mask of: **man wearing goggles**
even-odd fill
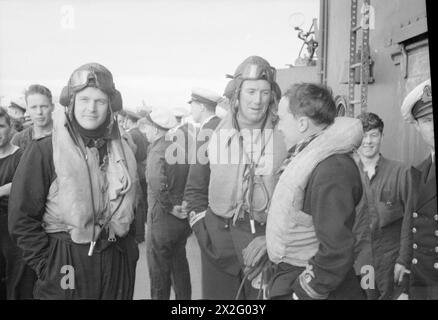
[[[286,155],[284,143],[275,126],[275,112],[280,94],[280,90],[275,80],[275,71],[264,58],[252,55],[241,63],[234,74],[224,94],[231,102],[231,112],[215,127],[208,145],[208,164],[197,163],[191,166],[185,191],[185,212],[196,235],[201,248],[203,298],[210,299],[256,299],[261,285],[252,279],[260,273],[262,265],[267,260],[265,233],[266,211],[277,180],[275,173]],[[241,155],[237,162],[228,162],[228,156]]]
[[[14,240],[23,251],[24,258],[35,271],[38,277],[33,295],[38,299],[132,299],[138,248],[130,228],[134,215],[137,176],[135,157],[125,141],[121,139],[114,113],[122,109],[121,95],[115,88],[111,72],[103,66],[95,63],[89,63],[75,70],[60,97],[60,102],[66,109],[54,111],[54,128],[52,136],[33,141],[18,166],[11,192],[9,212],[9,229]]]

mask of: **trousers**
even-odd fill
[[[265,234],[265,227],[255,221],[256,234],[252,234],[250,228],[249,215],[245,214],[242,219],[239,218],[234,225],[231,219],[227,219],[216,215],[208,208],[205,218],[196,223],[193,227],[195,233],[201,250],[202,282],[202,293],[203,299],[220,300],[231,300],[236,298],[240,286],[242,285],[242,290],[237,298],[240,300],[255,300],[259,294],[259,288],[252,286],[251,282],[244,279],[244,264],[242,251],[254,238]]]
[[[33,299],[33,290],[36,279],[36,274],[26,263],[23,259],[21,250],[13,242],[9,235],[8,230],[7,214],[2,214],[0,217],[0,298],[10,300]]]
[[[151,299],[158,300],[168,300],[170,297],[170,290],[173,286],[176,300],[191,300],[191,283],[189,267],[186,255],[186,247],[187,239],[190,234],[190,228],[186,220],[180,220],[160,207],[159,201],[148,212],[146,239],[146,250],[150,281]]]
[[[136,265],[139,255],[137,244],[133,235],[129,234],[122,238],[117,238],[116,242],[109,243],[103,240],[98,240],[93,255],[88,257],[89,244],[74,244],[67,233],[59,233],[49,234],[49,253],[45,268],[36,282],[34,290],[34,298],[45,300],[71,300],[80,299],[103,300],[127,300],[133,298]]]

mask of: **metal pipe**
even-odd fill
[[[325,0],[320,0],[320,20],[319,18],[320,26],[318,36],[319,47],[318,52],[318,73],[320,78],[320,82],[322,85],[324,76],[323,77],[324,60],[323,62],[324,56],[324,49],[325,45],[324,40],[324,35],[325,31],[324,26],[325,21],[324,14],[324,4]]]
[[[320,21],[321,27],[319,32],[321,41],[320,40],[319,61],[319,67],[320,83],[326,85],[327,83],[327,55],[328,51],[327,47],[328,43],[328,0],[320,0]]]
[[[327,71],[328,51],[328,43],[329,15],[329,5],[328,0],[324,0],[325,4],[325,8],[324,29],[324,43],[325,41],[324,48],[324,69],[323,73],[324,79],[323,85],[327,85]]]

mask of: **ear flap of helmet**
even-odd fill
[[[111,108],[113,112],[117,112],[122,110],[123,108],[122,96],[118,90],[115,90],[111,101]]]
[[[236,82],[233,78],[232,80],[230,80],[226,86],[226,87],[224,91],[223,96],[227,97],[230,101],[236,89]]]
[[[278,84],[276,83],[278,82],[274,82],[270,85],[272,86],[272,90],[276,96],[278,102],[281,98],[281,90]]]
[[[59,98],[59,103],[63,106],[68,107],[68,106],[70,102],[71,96],[70,98],[69,90],[68,86],[64,86],[61,92],[61,94]]]

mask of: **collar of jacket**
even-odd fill
[[[215,115],[212,115],[204,120],[200,125],[200,130],[202,130],[202,129],[208,122],[214,118],[218,117],[214,114]]]
[[[163,136],[150,143],[150,147],[149,147],[150,149],[148,150],[151,150],[155,148],[160,144],[165,141],[166,138],[164,134]]]
[[[375,168],[375,172],[372,178],[368,180],[372,180],[378,173],[381,168],[384,167],[387,162],[387,160],[380,152],[379,154],[379,158],[376,163]],[[356,150],[352,155],[353,155],[353,159],[354,159],[358,167],[363,174],[367,177],[369,177],[364,169],[365,168],[360,156]]]
[[[231,143],[233,139],[237,138],[236,137],[240,138],[242,136],[241,135],[240,131],[235,128],[233,124],[233,115],[230,111],[222,121],[221,124],[220,129],[224,129],[229,130],[232,132],[228,137],[227,135],[227,139],[225,142],[228,147]],[[264,128],[260,128],[261,132],[267,129],[272,129],[274,128],[272,122],[272,117],[271,113],[268,113],[267,118],[265,122]]]

